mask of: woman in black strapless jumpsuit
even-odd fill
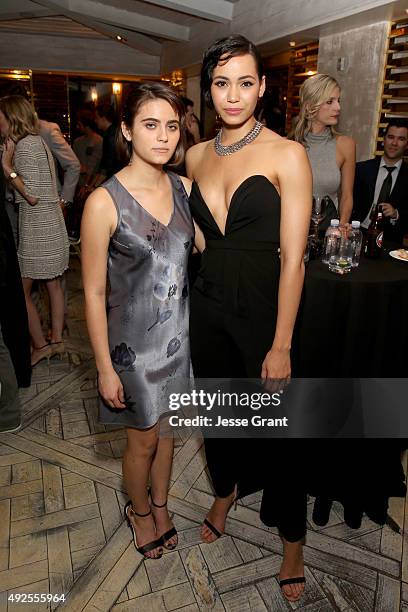
[[[280,197],[272,183],[263,174],[248,177],[237,189],[231,200],[224,236],[217,226],[195,182],[189,199],[193,217],[205,236],[206,248],[202,255],[202,263],[192,291],[191,304],[190,331],[191,352],[194,374],[198,378],[259,378],[265,356],[272,344],[275,332],[280,266],[279,253]],[[221,439],[205,438],[205,445],[207,462],[216,494],[220,497],[227,497],[237,483],[238,497],[264,488],[260,517],[269,526],[277,526],[288,541],[295,542],[304,537],[306,528],[306,494],[297,479],[295,492],[290,474],[289,456],[294,470],[299,471],[299,461],[296,456],[296,447],[291,440],[251,439]]]
[[[311,171],[303,148],[297,147],[266,129],[262,132],[253,115],[257,101],[265,89],[259,57],[254,45],[241,36],[232,36],[216,42],[205,53],[202,71],[202,89],[208,105],[212,103],[223,121],[222,132],[211,142],[198,144],[188,151],[187,166],[190,177],[194,179],[190,199],[192,215],[204,239],[197,232],[196,243],[200,249],[204,247],[200,269],[191,293],[190,342],[193,371],[196,379],[287,379],[290,375],[290,343],[303,281],[303,255],[311,209]],[[304,582],[301,543],[306,531],[306,495],[300,475],[302,459],[297,459],[296,447],[291,441],[263,438],[205,438],[206,458],[216,497],[202,527],[201,538],[210,543],[222,534],[226,515],[234,499],[263,489],[260,517],[266,525],[278,527],[283,537],[284,557],[279,577],[283,593],[291,602],[300,598]],[[221,142],[223,138],[232,144],[226,146]]]

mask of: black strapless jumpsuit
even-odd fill
[[[190,336],[193,370],[196,378],[260,378],[263,361],[273,342],[276,324],[280,267],[279,252],[280,214],[280,196],[271,182],[264,175],[254,175],[243,181],[232,196],[223,235],[210,212],[195,182],[192,187],[190,202],[193,217],[205,236],[206,248],[202,255],[201,266],[191,294]],[[205,438],[205,445],[207,462],[216,495],[222,498],[230,495],[237,483],[240,497],[258,490],[264,490],[260,514],[261,519],[269,526],[277,526],[288,541],[297,541],[306,534],[306,492],[300,475],[302,463],[295,440],[234,438],[224,439]]]

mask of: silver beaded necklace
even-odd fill
[[[215,138],[214,142],[214,146],[216,154],[220,156],[224,156],[229,155],[240,150],[246,145],[252,142],[259,134],[263,127],[263,123],[256,121],[253,127],[243,138],[236,142],[230,145],[225,146],[221,144],[221,138],[222,130],[220,130]]]

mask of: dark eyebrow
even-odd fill
[[[242,80],[246,79],[251,78],[255,80],[256,80],[256,77],[252,75],[246,75],[238,78],[238,80]],[[215,76],[214,79],[220,79],[229,80],[229,78],[225,76],[219,75],[217,76]]]
[[[157,122],[161,122],[160,121],[159,119],[150,117],[151,118],[145,118],[140,121],[144,122],[151,121]],[[171,123],[175,123],[179,124],[179,120],[175,119],[174,119],[167,121],[167,124]]]

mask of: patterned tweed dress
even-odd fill
[[[69,244],[63,216],[60,206],[56,184],[55,165],[51,154],[47,146],[39,135],[28,135],[17,143],[15,151],[14,164],[16,170],[24,182],[26,191],[29,195],[39,197],[39,202],[34,206],[29,205],[25,199],[16,191],[16,202],[19,206],[19,227],[18,256],[22,277],[34,279],[52,279],[61,275],[68,268],[69,252]]]

